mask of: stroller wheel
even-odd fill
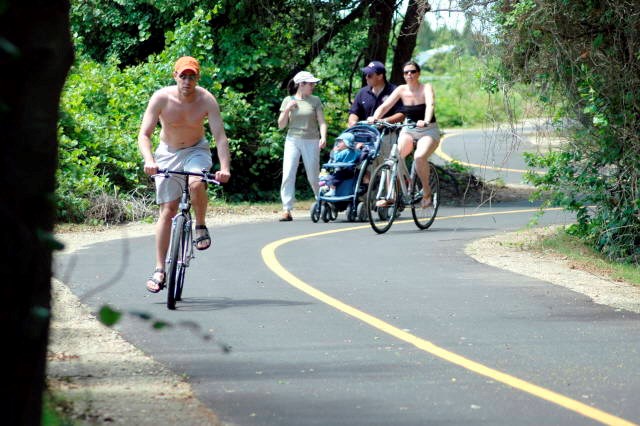
[[[366,222],[368,219],[368,213],[364,202],[358,202],[357,209],[357,219],[362,222]]]
[[[329,203],[329,212],[330,212],[329,216],[331,221],[335,221],[337,219],[338,215],[338,211],[336,205],[333,203]]]
[[[320,206],[318,202],[314,202],[311,207],[310,209],[310,213],[311,219],[314,223],[317,223],[320,218]]]
[[[326,204],[328,203],[322,203],[321,205],[320,212],[320,216],[325,223],[329,222],[331,219],[331,214],[330,207]]]

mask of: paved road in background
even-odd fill
[[[433,159],[436,163],[442,164],[454,160],[471,168],[476,176],[489,183],[524,184],[523,173],[528,169],[522,154],[526,152],[532,153],[547,152],[549,148],[549,141],[536,136],[536,131],[541,129],[531,124],[512,127],[504,127],[500,129],[454,130],[447,131],[443,140]],[[540,172],[538,168],[535,172]]]
[[[199,399],[213,409],[223,421],[236,425],[561,425],[622,424],[640,421],[640,356],[640,315],[597,305],[583,295],[540,281],[481,264],[463,254],[465,245],[476,238],[525,227],[536,210],[525,202],[481,208],[442,208],[431,230],[420,232],[406,214],[385,235],[377,235],[365,224],[345,222],[341,216],[335,223],[312,223],[308,217],[296,217],[292,223],[260,223],[214,229],[214,247],[199,255],[188,272],[184,300],[173,313],[165,309],[165,293],[150,295],[143,287],[152,262],[153,237],[147,237],[101,243],[56,259],[57,274],[79,296],[107,281],[111,286],[85,301],[94,309],[106,303],[126,312],[143,312],[176,326],[162,331],[151,330],[149,323],[128,315],[120,325],[122,336],[179,374],[186,374]],[[570,222],[571,218],[554,209],[543,216],[540,224]],[[232,350],[224,354],[219,345],[228,345]]]

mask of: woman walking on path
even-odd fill
[[[289,90],[292,95],[286,97],[281,104],[278,125],[280,129],[288,128],[284,149],[283,160],[283,172],[281,188],[281,195],[283,211],[279,221],[292,221],[291,212],[295,198],[295,180],[300,158],[302,157],[307,177],[315,195],[318,195],[319,157],[320,149],[326,145],[327,127],[324,116],[322,102],[317,96],[312,95],[316,83],[321,81],[308,72],[302,71],[297,73],[289,84]]]

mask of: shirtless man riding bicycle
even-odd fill
[[[197,172],[213,167],[209,143],[204,136],[204,124],[206,119],[216,144],[220,168],[215,174],[215,179],[223,183],[230,179],[230,155],[227,137],[225,133],[218,103],[215,97],[205,89],[197,85],[200,75],[200,65],[195,58],[185,56],[177,60],[174,67],[173,77],[177,84],[159,89],[152,96],[145,111],[138,137],[138,146],[144,160],[144,172],[150,176],[156,174],[159,168]],[[146,284],[148,291],[158,293],[165,285],[165,275],[164,265],[170,238],[171,226],[171,219],[177,212],[182,189],[173,179],[156,179],[156,200],[160,207],[160,212],[156,227],[156,268]],[[205,222],[208,199],[205,183],[194,177],[189,183],[195,218],[195,244],[197,249],[204,250],[210,246],[211,238]],[[160,142],[154,154],[152,150],[152,136],[159,121],[161,125]]]

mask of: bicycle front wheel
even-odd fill
[[[415,166],[412,172],[412,176],[411,198],[412,196],[411,207],[412,215],[415,223],[418,228],[425,230],[429,228],[435,220],[438,210],[440,197],[439,190],[439,180],[436,168],[432,163],[429,163],[429,184],[432,196],[431,195],[432,205],[422,209],[421,204],[424,192],[422,182],[415,172]]]
[[[192,253],[194,241],[192,237],[193,233],[191,217],[188,214],[184,223],[182,236],[180,244],[181,255],[179,257],[180,260],[177,265],[176,282],[175,297],[175,301],[181,301],[184,285],[186,271],[190,261],[193,258]]]
[[[390,166],[386,164],[382,164],[374,171],[369,184],[366,200],[369,221],[371,226],[374,231],[380,234],[385,233],[391,226],[396,216],[397,204],[397,199],[399,195],[399,189],[397,181],[391,182],[392,170]],[[386,206],[380,204],[386,201]]]
[[[167,308],[171,310],[175,310],[176,300],[176,291],[179,287],[178,280],[182,274],[181,280],[184,280],[183,272],[178,273],[182,269],[182,260],[184,240],[184,235],[185,217],[181,215],[176,217],[172,227],[172,234],[165,264],[166,264],[167,294]]]

